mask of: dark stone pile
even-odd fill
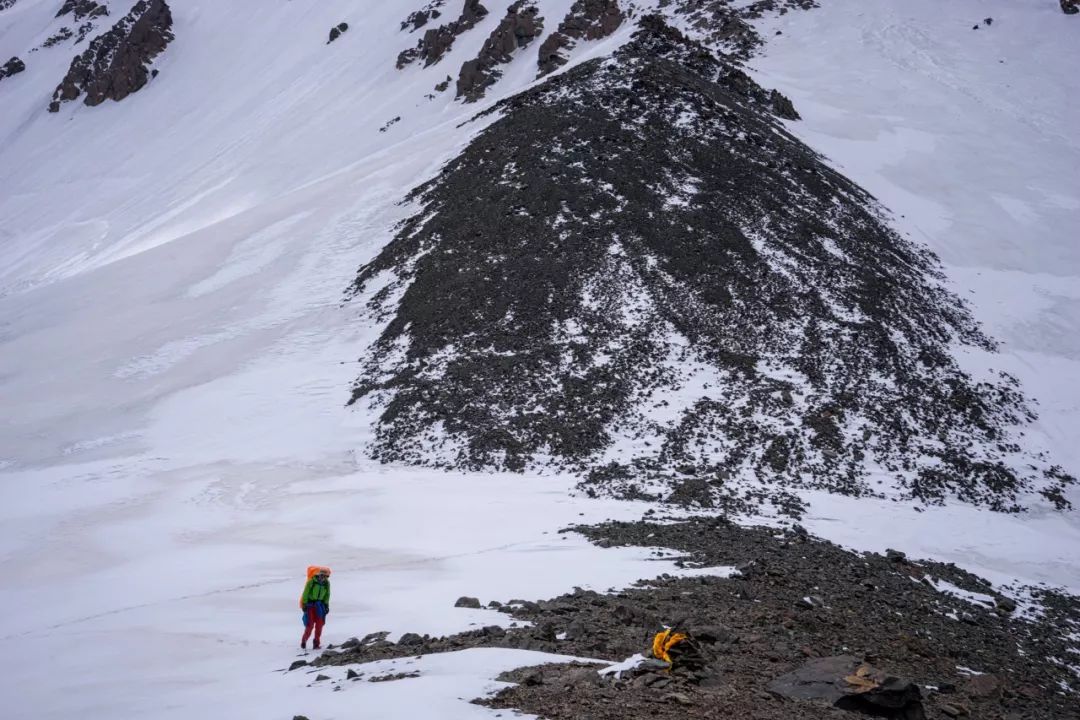
[[[676,623],[695,637],[705,661],[700,666],[666,671],[647,665],[625,677],[602,679],[593,667],[549,666],[519,671],[504,679],[521,683],[484,703],[552,718],[726,717],[761,720],[837,718],[837,708],[908,720],[955,717],[954,713],[987,720],[1014,718],[1077,720],[1076,696],[1062,689],[1078,682],[1063,660],[1073,655],[1068,636],[1080,629],[1080,598],[1038,590],[1046,615],[1030,620],[1015,618],[1016,604],[982,580],[949,564],[910,561],[900,553],[858,554],[814,538],[800,529],[746,528],[711,518],[674,523],[614,523],[578,530],[603,546],[668,547],[686,554],[683,562],[697,566],[739,566],[735,577],[654,578],[622,592],[606,594],[580,590],[543,602],[520,600],[489,604],[531,625],[506,629],[493,626],[438,639],[407,632],[395,643],[379,632],[325,653],[312,663],[320,668],[480,647],[510,647],[617,661],[649,650],[653,634]],[[931,580],[945,580],[960,588],[994,598],[987,604],[972,603],[933,589]]]
[[[25,63],[17,57],[13,57],[0,67],[0,80],[17,74],[25,71],[26,67]]]
[[[650,15],[630,43],[609,59],[589,62],[496,106],[501,117],[410,199],[424,206],[374,260],[360,270],[353,291],[387,327],[363,363],[352,399],[382,408],[372,453],[380,460],[469,469],[551,466],[583,472],[586,491],[660,500],[689,481],[700,506],[746,500],[745,479],[773,489],[758,499],[789,501],[784,489],[801,485],[861,496],[897,488],[907,497],[935,503],[953,497],[1003,510],[1018,510],[1026,493],[1038,491],[1063,506],[1062,487],[1074,479],[1017,444],[1019,428],[1034,418],[1012,377],[975,379],[959,368],[952,353],[955,343],[993,349],[960,300],[945,288],[936,257],[891,230],[874,200],[781,127],[773,113],[796,117],[790,103],[760,87],[737,67]],[[888,484],[879,488],[869,469],[888,472]]]
[[[576,0],[559,26],[540,46],[538,62],[539,75],[543,76],[566,64],[568,53],[579,40],[597,40],[609,36],[622,24],[626,17],[617,0]]]
[[[12,7],[16,4],[17,0],[0,0],[0,11],[2,11]]]
[[[1060,6],[1063,12],[1068,15],[1080,13],[1080,0],[1060,0]]]
[[[414,48],[407,49],[399,54],[396,64],[399,70],[418,60],[422,60],[425,68],[438,63],[451,48],[456,38],[473,27],[488,14],[488,10],[481,4],[480,0],[465,0],[464,6],[458,19],[445,25],[427,30],[424,35]]]
[[[487,89],[503,75],[499,66],[510,62],[513,53],[528,46],[542,33],[544,22],[533,0],[516,0],[507,10],[506,15],[485,42],[477,58],[463,63],[457,82],[457,98],[464,98],[466,102],[475,102],[483,97]]]
[[[62,103],[74,100],[85,94],[84,105],[95,106],[109,99],[119,101],[144,87],[152,76],[149,66],[152,60],[173,40],[171,11],[166,0],[139,0],[128,14],[107,31],[94,39],[86,51],[74,59],[67,74],[54,93],[49,112],[58,112]]]

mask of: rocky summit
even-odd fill
[[[792,487],[813,487],[854,495],[874,495],[886,490],[928,503],[954,498],[1003,510],[1019,510],[1023,496],[1036,491],[1063,506],[1062,488],[1074,480],[1045,457],[1022,451],[1016,438],[1035,413],[1011,376],[972,377],[958,366],[951,349],[958,344],[989,351],[995,348],[959,299],[944,286],[938,261],[930,252],[891,229],[876,201],[785,130],[776,117],[798,117],[790,100],[755,83],[739,66],[653,16],[642,19],[632,41],[607,59],[588,62],[495,106],[497,117],[462,154],[409,196],[421,209],[358,275],[352,294],[386,328],[366,359],[351,400],[381,408],[373,454],[381,460],[473,469],[567,468],[581,473],[585,492],[661,500],[678,489],[684,502],[710,508],[746,500],[745,478],[773,489],[760,497],[777,499]],[[889,478],[887,488],[871,480],[872,470]]]

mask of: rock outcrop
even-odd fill
[[[457,98],[464,98],[466,102],[475,102],[483,96],[488,88],[496,82],[501,75],[500,65],[510,62],[513,53],[528,46],[541,34],[544,24],[534,0],[518,0],[508,7],[506,15],[485,42],[477,58],[463,64],[457,82]]]
[[[559,26],[540,46],[538,61],[539,75],[543,76],[566,64],[568,51],[580,40],[597,40],[609,36],[622,24],[626,17],[617,0],[576,0]]]
[[[1080,0],[1060,0],[1060,6],[1063,12],[1070,15],[1080,13]]]
[[[12,7],[16,4],[17,0],[0,0],[0,11],[2,11]]]
[[[25,63],[17,57],[13,57],[0,67],[0,80],[17,74],[25,71],[26,67]]]
[[[446,0],[433,0],[422,8],[411,13],[405,20],[401,22],[401,30],[412,32],[417,30],[424,26],[430,21],[441,17],[441,9],[445,4]]]
[[[119,101],[142,88],[156,72],[149,67],[153,59],[162,52],[173,39],[171,10],[165,0],[139,0],[128,14],[107,31],[94,39],[86,51],[74,59],[67,74],[55,91],[48,111],[58,112],[62,104],[85,95],[84,103],[88,106],[95,106],[109,99]]]
[[[109,14],[107,6],[95,0],[66,0],[55,17],[60,18],[70,15],[75,22],[79,22],[85,19],[93,19],[106,16]]]
[[[591,61],[495,107],[500,117],[434,179],[410,195],[423,207],[373,261],[361,268],[353,290],[376,318],[390,321],[363,363],[352,400],[382,408],[371,453],[380,460],[450,467],[520,470],[541,465],[582,472],[586,492],[661,499],[693,478],[696,496],[718,506],[745,493],[740,478],[775,489],[755,496],[766,503],[794,485],[862,496],[888,492],[933,503],[955,498],[1004,510],[1018,509],[1026,492],[1041,492],[1058,504],[1072,479],[1042,456],[1025,455],[1014,438],[1033,415],[1012,377],[973,378],[956,364],[954,344],[994,349],[959,299],[945,288],[937,258],[890,229],[873,197],[832,169],[774,120],[773,99],[740,70],[652,16],[643,19],[633,41],[606,60]],[[888,472],[892,486],[879,486],[870,470]]]
[[[425,68],[440,61],[453,45],[456,38],[473,27],[488,14],[488,10],[481,4],[480,0],[466,0],[463,9],[457,20],[437,28],[429,29],[415,47],[399,53],[396,66],[401,69],[415,61],[422,60]]]

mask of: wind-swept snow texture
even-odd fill
[[[952,354],[954,344],[993,350],[957,296],[945,288],[937,258],[891,229],[870,195],[833,170],[770,116],[769,95],[733,65],[721,61],[654,15],[643,20],[633,42],[607,60],[594,60],[495,108],[500,118],[437,178],[412,194],[421,208],[379,256],[361,270],[356,285],[374,316],[392,318],[368,360],[354,396],[383,407],[374,451],[382,461],[517,470],[549,464],[588,472],[586,486],[638,498],[698,478],[697,502],[708,507],[742,493],[737,480],[748,475],[779,488],[818,487],[856,495],[892,490],[871,485],[871,471],[884,467],[902,496],[934,502],[954,497],[1004,510],[1018,510],[1023,496],[1036,490],[1063,507],[1070,477],[1044,455],[1027,452],[1017,440],[1034,417],[1013,376],[977,379],[961,369]]]

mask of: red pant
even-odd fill
[[[302,638],[302,643],[306,643],[314,629],[314,647],[320,646],[322,629],[325,623],[325,617],[320,617],[315,605],[312,605],[307,608],[307,621]]]

